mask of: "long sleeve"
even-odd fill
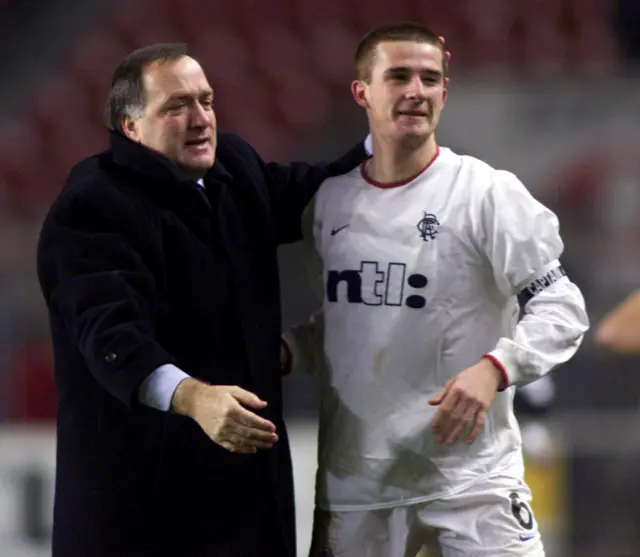
[[[584,299],[578,287],[566,275],[559,261],[564,246],[559,233],[559,225],[556,216],[534,198],[513,174],[495,171],[495,180],[487,192],[483,201],[479,233],[481,248],[490,264],[497,288],[505,296],[517,296],[523,314],[516,326],[512,338],[500,338],[495,348],[486,355],[503,370],[505,381],[502,387],[526,384],[537,379],[571,358],[578,349],[589,326]]]
[[[43,294],[50,310],[62,318],[67,334],[83,356],[88,369],[101,385],[126,405],[137,403],[137,391],[141,382],[156,369],[165,364],[178,363],[155,341],[156,279],[142,255],[149,241],[140,218],[129,205],[106,195],[96,199],[91,192],[84,192],[53,208],[43,227],[38,248],[38,273]]]

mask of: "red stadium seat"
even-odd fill
[[[252,40],[254,48],[255,64],[269,78],[276,81],[286,78],[291,75],[305,74],[309,69],[310,61],[305,45],[298,36],[291,31],[283,27],[267,26],[260,30]]]
[[[157,0],[119,0],[114,7],[112,19],[113,28],[123,39],[128,48],[138,48],[152,43],[184,41],[185,37],[174,18],[170,9],[163,9],[162,3]]]
[[[262,112],[250,110],[237,114],[234,121],[234,127],[233,131],[253,146],[265,161],[275,160],[285,162],[293,148],[295,139],[283,128],[281,123],[267,117]]]
[[[606,73],[615,67],[620,57],[619,46],[610,29],[601,22],[596,21],[582,21],[573,39],[571,52],[573,64],[583,72],[592,73]]]
[[[299,133],[304,134],[311,132],[330,120],[332,103],[331,97],[320,81],[308,74],[292,76],[279,82],[275,94],[275,100],[281,119]],[[345,98],[349,91],[345,83]]]
[[[89,103],[90,99],[85,94],[84,84],[72,73],[57,72],[46,78],[41,80],[39,87],[34,91],[30,104],[30,114],[38,123],[46,134],[50,134],[60,121],[76,122],[84,119],[90,114],[95,111],[95,107]]]
[[[43,141],[38,129],[28,117],[16,117],[13,121],[5,123],[0,128],[0,169],[4,169],[5,177],[24,168],[37,166],[42,156],[43,148]]]
[[[565,0],[566,10],[575,21],[593,22],[597,21],[603,23],[609,22],[612,16],[612,12],[615,7],[615,3],[605,0]]]
[[[358,40],[357,35],[352,31],[340,23],[333,23],[321,26],[313,30],[310,36],[309,53],[312,70],[330,86],[335,87],[337,91],[341,91],[343,95],[348,93],[349,83],[355,76],[355,62],[354,55]]]
[[[216,107],[220,129],[235,131],[256,145],[265,156],[286,157],[299,141],[330,120],[335,107],[352,102],[348,86],[355,73],[353,54],[358,40],[371,26],[388,21],[406,19],[424,23],[446,38],[453,55],[452,78],[460,71],[511,67],[526,73],[547,72],[556,73],[580,66],[592,72],[611,68],[617,58],[617,48],[608,26],[609,4],[604,0],[533,0],[524,3],[507,0],[459,0],[455,2],[425,2],[421,0],[372,0],[361,6],[342,0],[309,1],[305,0],[233,0],[225,3],[206,0],[118,0],[110,5],[111,13],[98,28],[80,38],[72,50],[69,65],[40,80],[33,91],[29,114],[0,130],[0,175],[10,191],[24,189],[24,200],[40,187],[35,174],[51,176],[56,189],[76,160],[106,146],[106,133],[101,126],[102,109],[114,68],[131,49],[156,41],[188,41],[191,53],[200,60],[216,92]]]
[[[402,21],[415,20],[414,15],[414,10],[410,0],[394,0],[392,3],[387,0],[367,0],[365,5],[353,2],[344,2],[350,7],[349,14],[349,20],[352,27],[357,31],[359,35],[362,35],[374,27],[383,24],[396,21]]]
[[[229,122],[233,122],[236,115],[249,111],[258,111],[267,115],[274,110],[274,103],[273,88],[266,82],[250,74],[238,74],[234,80],[221,79],[213,84],[216,91],[215,111],[217,115]]]
[[[51,184],[51,176],[46,164],[46,157],[44,149],[44,139],[40,130],[30,118],[24,116],[0,127],[0,173],[6,189],[5,194],[8,207],[15,216],[21,216],[31,218],[39,213],[40,207],[44,200],[48,199],[45,193]]]
[[[203,0],[178,1],[170,0],[166,4],[171,12],[174,20],[190,47],[207,37],[210,33],[210,28],[223,29],[232,33],[236,32],[240,27],[242,16],[236,1],[226,2],[214,2]]]
[[[462,16],[466,22],[472,29],[474,34],[478,39],[491,41],[504,39],[508,34],[510,29],[513,24],[515,17],[513,5],[505,0],[484,0],[479,2],[472,0],[464,0],[463,5]]]
[[[67,172],[80,160],[106,148],[108,141],[108,131],[98,122],[84,119],[74,122],[60,121],[53,135],[47,143],[46,152],[48,157],[53,160]]]
[[[10,371],[12,388],[10,398],[12,405],[11,417],[23,421],[50,421],[56,418],[56,396],[53,369],[53,358],[50,343],[47,339],[42,339],[25,341],[14,356]]]
[[[105,29],[97,32],[89,33],[80,40],[78,46],[73,51],[71,57],[71,69],[76,72],[77,77],[88,90],[92,101],[97,97],[105,99],[110,83],[110,79],[117,66],[130,51],[121,38]]]
[[[236,14],[236,29],[249,39],[253,33],[260,31],[264,26],[279,26],[291,29],[294,29],[294,9],[289,0],[233,0],[231,3]]]
[[[412,9],[412,21],[424,24],[428,27],[435,33],[439,35],[444,35],[444,30],[452,27],[454,28],[458,26],[463,15],[457,7],[459,2],[425,2],[422,0],[413,0]]]
[[[190,51],[200,62],[216,89],[220,82],[233,82],[245,80],[248,74],[252,73],[252,55],[246,42],[236,33],[231,29],[220,26],[210,27],[207,33],[202,35],[193,45]]]
[[[552,23],[556,24],[563,20],[565,14],[563,2],[556,0],[531,0],[526,2],[517,2],[512,4],[516,16],[522,18],[526,25],[533,24],[538,24],[541,22]]]
[[[513,33],[515,19],[513,5],[505,0],[485,0],[478,2],[471,0],[465,0],[458,5],[460,9],[458,20],[464,30],[453,37],[455,43],[447,38],[447,46],[451,46],[454,52],[454,69],[460,54],[464,56],[463,62],[468,66],[492,70],[507,69],[511,63],[513,49],[511,40]],[[465,37],[461,52],[459,52],[458,41],[461,36]]]
[[[307,0],[290,0],[294,21],[294,28],[299,31],[301,36],[305,37],[326,25],[330,24],[334,25],[337,24],[349,27],[350,23],[349,17],[350,13],[349,3],[338,0],[330,0],[314,2],[310,2]]]
[[[569,43],[555,24],[540,21],[535,24],[531,23],[526,29],[523,39],[523,51],[525,63],[528,71],[533,74],[558,75],[567,69],[569,58]]]

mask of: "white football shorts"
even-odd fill
[[[445,498],[429,502],[376,510],[352,511],[328,511],[316,508],[310,553],[310,557],[415,557],[419,556],[440,557],[545,557],[543,545],[535,518],[531,509],[531,493],[525,482],[520,479],[503,475],[497,475],[471,486],[462,492]]]

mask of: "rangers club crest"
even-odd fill
[[[423,241],[427,242],[427,241],[435,239],[440,224],[438,220],[434,214],[424,212],[424,216],[417,224],[417,228]]]

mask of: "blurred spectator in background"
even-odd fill
[[[638,67],[640,63],[640,2],[637,0],[618,0],[615,22],[616,30],[625,56]]]
[[[634,292],[602,318],[596,330],[596,339],[598,344],[620,355],[633,356],[640,355],[640,290]]]

